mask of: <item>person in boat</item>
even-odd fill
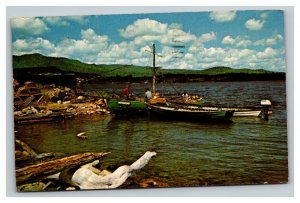
[[[187,102],[189,100],[189,96],[187,92],[185,92],[182,94],[182,98],[184,102]]]
[[[145,91],[145,100],[147,101],[151,99],[152,97],[152,93],[149,88],[146,88]]]
[[[123,97],[127,99],[133,99],[133,95],[134,97],[133,93],[131,93],[129,89],[129,85],[126,85],[124,89],[123,90]]]

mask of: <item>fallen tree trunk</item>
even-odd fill
[[[30,181],[39,179],[40,178],[54,174],[62,171],[68,167],[80,167],[80,166],[94,161],[110,153],[82,153],[84,154],[79,154],[54,160],[41,163],[29,166],[22,168],[16,170],[16,181],[17,185],[25,182],[30,180]]]

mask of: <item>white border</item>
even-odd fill
[[[191,188],[179,188],[134,190],[99,191],[69,192],[39,193],[14,193],[14,173],[12,173],[14,167],[11,161],[7,161],[7,171],[6,175],[7,181],[6,195],[11,196],[20,196],[24,197],[29,196],[34,197],[41,196],[45,197],[54,196],[70,196],[74,197],[83,196],[155,196],[229,196],[288,196],[292,195],[293,188],[290,184],[286,185],[275,185],[268,188],[264,186],[211,187]],[[6,34],[7,40],[3,44],[7,43],[6,58],[8,62],[1,67],[6,67],[6,74],[0,74],[7,79],[11,72],[9,72],[10,62],[10,30],[7,23],[10,16],[19,16],[57,15],[69,15],[74,14],[78,15],[97,14],[122,13],[133,13],[134,8],[130,7],[108,7],[104,8],[92,7],[85,7],[59,8],[51,9],[46,7],[42,8],[30,7],[22,7],[16,8],[8,6],[6,15],[7,19],[4,23],[6,26]],[[286,15],[286,44],[288,69],[287,73],[288,87],[288,107],[289,141],[294,141],[294,138],[290,139],[290,135],[294,133],[293,118],[294,107],[293,82],[293,78],[294,74],[293,65],[294,46],[293,39],[294,34],[293,25],[294,16]],[[158,8],[154,7],[140,7],[136,13],[147,12],[164,12],[214,10],[217,8],[211,6],[206,8],[186,7],[162,7]],[[7,153],[6,160],[15,160],[9,154],[13,154],[11,150],[14,146],[10,144],[14,140],[8,137],[13,133],[9,130],[11,126],[12,121],[10,121],[11,117],[7,116],[2,120],[5,122],[7,118],[7,131],[1,135],[7,135],[8,140],[1,143],[6,143],[6,151],[2,149],[1,154]],[[275,7],[270,6],[261,8],[253,7],[231,7],[229,8],[242,10],[249,9],[271,9]],[[24,5],[24,1],[13,1],[6,4],[6,6],[11,5],[15,6],[20,5]],[[26,1],[26,5],[41,5],[41,1]],[[65,5],[65,3],[52,0],[48,5]],[[289,143],[289,156],[293,155],[293,143]],[[287,13],[293,13],[293,8],[289,7],[282,7],[280,8],[289,12]],[[5,17],[5,9],[1,8],[1,15]],[[6,82],[7,87],[6,91],[9,91],[9,81]],[[124,5],[124,1],[118,1],[119,5]],[[274,5],[280,5],[279,1],[275,1]],[[185,1],[185,6],[192,5]],[[112,1],[103,5],[111,5]],[[13,13],[13,9],[17,9],[17,13]],[[6,99],[6,103],[10,103],[10,99]],[[156,2],[160,7],[163,3]],[[12,115],[10,110],[5,113]],[[209,5],[215,5],[211,0]],[[1,23],[3,23],[5,18],[1,18]],[[4,180],[5,176],[1,176],[1,179]],[[5,39],[5,35],[0,39]],[[127,5],[133,5],[129,2]],[[169,3],[165,3],[164,5],[169,5]],[[219,5],[224,5],[224,3],[220,3]],[[0,50],[2,54],[4,49]],[[5,79],[1,80],[3,84]],[[76,3],[72,5],[80,5]],[[290,24],[287,25],[287,20]],[[239,3],[244,5],[246,3]],[[3,58],[2,62],[6,60]],[[179,1],[173,1],[173,3]],[[174,3],[177,5],[183,5]],[[294,5],[293,3],[288,5]],[[290,164],[290,167],[294,166]],[[5,55],[1,54],[2,57]],[[133,4],[136,5],[142,4]]]

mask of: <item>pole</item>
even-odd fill
[[[152,49],[153,57],[153,85],[152,90],[153,88],[153,93],[155,93],[156,89],[155,90],[156,82],[156,74],[155,59],[155,44],[153,44],[153,51]]]

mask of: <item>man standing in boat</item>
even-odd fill
[[[145,93],[145,100],[147,101],[151,99],[152,97],[152,93],[149,88],[146,88]]]
[[[189,96],[187,92],[185,92],[182,94],[182,98],[184,102],[187,102],[189,100]]]

